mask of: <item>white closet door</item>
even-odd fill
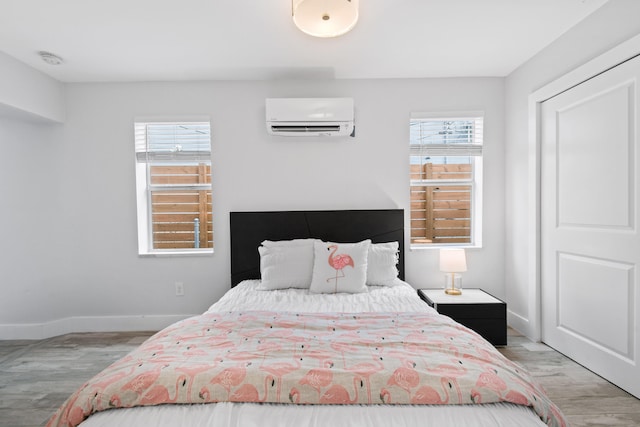
[[[640,324],[640,273],[639,159],[640,148],[638,136],[640,88],[640,57],[637,57],[542,103],[541,190],[541,290],[542,336],[544,342],[636,396],[640,398]]]

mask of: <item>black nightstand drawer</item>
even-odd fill
[[[464,297],[459,298],[460,302],[456,301],[457,296],[446,296],[442,290],[420,289],[417,293],[427,304],[436,309],[439,313],[450,317],[459,323],[473,330],[482,336],[493,345],[498,346],[507,345],[506,303],[478,289],[468,290]]]
[[[485,318],[502,319],[506,318],[506,304],[441,304],[443,303],[431,305],[440,313],[458,319],[464,319]]]

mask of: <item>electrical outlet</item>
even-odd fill
[[[175,292],[176,296],[184,296],[184,286],[183,282],[175,282]]]

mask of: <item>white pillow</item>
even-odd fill
[[[367,285],[388,286],[393,286],[398,275],[397,262],[398,264],[398,242],[371,244],[369,248],[367,267],[367,277],[366,281]]]
[[[314,260],[313,273],[310,292],[315,293],[354,293],[367,292],[366,284],[367,270],[367,258],[371,240],[366,240],[358,243],[338,243],[318,241],[314,242]]]
[[[260,260],[261,282],[258,289],[263,290],[270,290],[292,288],[309,288],[311,282],[313,269],[314,251],[313,240],[302,244],[289,244],[270,246],[260,246],[258,250],[260,254]]]

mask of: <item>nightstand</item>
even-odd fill
[[[442,288],[437,289],[418,289],[418,294],[427,304],[435,309],[441,314],[445,315],[477,332],[495,346],[503,346],[507,344],[506,303],[480,289],[463,289],[462,295],[447,295]]]

